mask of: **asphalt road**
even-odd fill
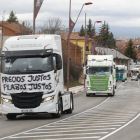
[[[79,93],[75,95],[74,94],[75,109],[72,115],[65,114],[59,119],[51,119],[50,115],[42,116],[20,116],[14,121],[7,121],[4,116],[0,117],[0,138],[9,136],[7,139],[19,140],[20,139],[32,140],[36,139],[38,140],[43,139],[52,140],[75,140],[79,139],[90,140],[96,139],[103,140],[105,139],[110,140],[140,140],[140,134],[139,132],[140,128],[140,117],[139,119],[140,113],[140,87],[138,86],[138,82],[134,81],[131,82],[130,79],[125,83],[119,82],[118,83],[119,90],[118,88],[114,97],[102,96],[86,97],[84,92]],[[17,133],[21,133],[15,136]],[[11,136],[10,135],[15,135]]]
[[[12,121],[7,120],[5,116],[0,117],[0,138],[1,138],[18,133],[32,129],[37,127],[51,123],[74,115],[89,109],[99,104],[105,100],[105,99],[109,97],[107,96],[95,97],[87,98],[84,91],[74,95],[74,110],[72,114],[65,114],[59,119],[53,119],[50,114],[46,115],[24,116],[18,116],[16,120]]]

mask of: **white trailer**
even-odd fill
[[[113,56],[111,55],[88,55],[87,60],[87,64],[85,68],[86,80],[86,96],[90,96],[91,94],[95,95],[100,94],[107,94],[111,96],[114,96],[115,92],[116,85],[115,70],[115,63],[113,61]]]
[[[59,35],[30,35],[26,36],[17,36],[7,39],[3,47],[1,56],[2,58],[1,89],[2,109],[2,114],[6,115],[8,119],[15,119],[17,115],[27,114],[50,113],[52,114],[52,117],[60,117],[63,112],[71,113],[74,107],[73,102],[73,96],[72,92],[64,92],[63,68],[62,49],[61,43],[61,39]]]

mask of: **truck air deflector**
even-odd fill
[[[49,55],[53,53],[53,50],[51,49],[43,49],[41,50],[29,50],[15,51],[3,51],[2,54],[4,58],[4,56],[7,57],[16,57],[19,56],[21,57],[25,56],[23,57],[28,56],[44,56]]]
[[[35,35],[31,36],[20,36],[19,35],[18,40],[23,39],[36,39],[40,36],[38,35]]]

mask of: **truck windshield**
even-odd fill
[[[126,71],[123,69],[116,69],[116,72],[119,73],[124,73]]]
[[[110,75],[111,73],[111,67],[89,67],[88,71],[87,69],[87,74],[90,75]]]
[[[2,62],[2,73],[9,74],[14,74],[31,73],[37,73],[48,72],[52,70],[52,60],[51,62],[52,58],[50,54],[49,56],[41,57],[40,56],[34,57],[13,57],[5,58]]]

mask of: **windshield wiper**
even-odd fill
[[[22,72],[18,69],[16,70],[10,70],[10,72]]]
[[[27,70],[30,71],[36,71],[45,72],[43,70]]]

